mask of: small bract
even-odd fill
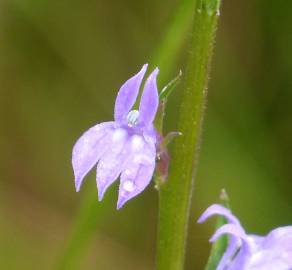
[[[273,230],[266,236],[251,235],[246,233],[239,221],[229,210],[218,204],[214,204],[207,209],[198,220],[199,223],[203,222],[208,218],[214,215],[220,215],[225,217],[228,222],[217,230],[210,240],[212,242],[216,241],[222,235],[227,234],[230,236],[228,246],[216,270],[292,270],[292,226],[279,227]]]
[[[101,123],[94,126],[85,132],[78,140],[73,148],[72,161],[75,178],[75,187],[78,192],[83,180],[87,173],[97,164],[96,180],[98,191],[98,197],[101,201],[105,192],[110,185],[120,177],[120,181],[117,208],[121,208],[125,203],[143,191],[151,181],[155,167],[157,134],[153,124],[154,119],[157,111],[159,101],[156,78],[159,71],[157,67],[149,76],[146,81],[138,110],[131,110],[137,98],[142,81],[148,65],[146,63],[139,72],[123,84],[118,93],[115,104],[114,115],[114,121]]]

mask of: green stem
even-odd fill
[[[195,170],[197,166],[197,159],[200,142],[201,127],[203,119],[203,114],[206,101],[208,75],[219,11],[219,0],[197,0],[193,25],[193,36],[191,50],[189,57],[179,118],[178,130],[182,132],[183,135],[175,140],[173,151],[171,156],[170,171],[168,179],[166,183],[160,187],[159,194],[159,220],[158,235],[157,258],[157,270],[183,270],[185,253],[185,243],[186,239],[191,199],[193,189]]]

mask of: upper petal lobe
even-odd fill
[[[198,223],[202,223],[203,222],[208,218],[214,215],[221,215],[225,217],[228,221],[229,222],[235,224],[240,224],[239,220],[232,214],[230,210],[218,204],[213,204],[205,210],[198,220]]]
[[[120,89],[117,96],[115,104],[115,111],[114,113],[115,121],[122,123],[126,118],[129,112],[133,106],[136,100],[139,90],[141,84],[145,73],[147,69],[147,64],[145,64],[139,72],[124,83]]]
[[[143,92],[141,98],[139,109],[139,124],[143,126],[147,126],[152,123],[155,117],[158,108],[159,100],[156,78],[159,71],[157,67],[149,76],[147,80],[146,81]]]

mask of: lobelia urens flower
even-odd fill
[[[218,204],[214,204],[207,209],[198,220],[199,223],[203,222],[208,218],[214,215],[220,215],[225,217],[228,223],[219,228],[211,238],[210,241],[213,242],[217,240],[221,235],[227,234],[230,236],[228,246],[217,267],[217,270],[292,270],[292,226],[279,227],[273,230],[265,236],[251,235],[246,233],[239,221],[231,212],[231,211]]]
[[[142,81],[148,65],[146,63],[139,72],[124,83],[119,91],[115,102],[114,117],[114,121],[101,123],[94,126],[85,132],[78,140],[73,148],[72,161],[75,178],[75,186],[78,193],[84,177],[97,164],[96,178],[99,200],[102,200],[105,192],[112,183],[120,177],[119,194],[118,196],[117,209],[121,208],[126,202],[143,191],[151,181],[155,167],[157,134],[153,124],[154,119],[157,111],[159,100],[156,79],[159,70],[157,68],[150,74],[145,83],[138,110],[131,110],[137,98]]]

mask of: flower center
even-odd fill
[[[137,110],[132,110],[128,113],[127,117],[128,125],[129,127],[133,127],[133,126],[137,125],[139,116],[139,111]]]

